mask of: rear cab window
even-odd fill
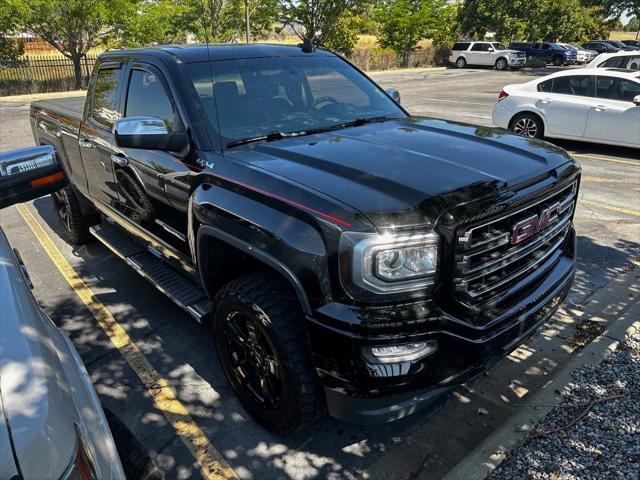
[[[99,68],[96,75],[91,102],[90,118],[104,128],[111,128],[114,122],[120,115],[118,111],[118,95],[121,72],[121,67],[115,67],[105,66]]]

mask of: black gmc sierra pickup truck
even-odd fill
[[[573,283],[576,241],[572,221],[581,167],[562,150],[544,142],[515,136],[505,131],[409,115],[394,98],[344,59],[321,49],[259,45],[173,46],[102,53],[92,74],[87,99],[33,103],[30,116],[36,144],[50,144],[56,148],[69,184],[52,197],[67,239],[80,245],[94,236],[195,318],[210,326],[224,373],[246,409],[265,427],[286,434],[308,423],[324,411],[348,421],[371,423],[398,419],[430,403],[440,393],[475,376],[517,347],[554,313]]]

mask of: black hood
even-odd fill
[[[255,144],[251,147],[228,151],[230,156],[290,179],[331,196],[363,213],[378,227],[435,223],[439,214],[461,203],[524,186],[547,176],[556,168],[570,159],[564,151],[547,143],[515,136],[504,130],[473,126],[452,122],[412,117],[313,135]]]

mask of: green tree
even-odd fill
[[[444,0],[383,0],[377,4],[376,17],[380,24],[380,30],[379,37],[381,46],[393,49],[397,54],[402,55],[402,66],[408,65],[410,53],[416,46],[419,40],[427,38],[433,39],[435,43],[442,41],[450,30],[445,21],[448,17],[448,9],[455,7],[455,4],[451,4]]]
[[[21,28],[30,30],[50,44],[73,63],[75,80],[75,88],[84,88],[81,69],[81,61],[86,55],[89,50],[103,43],[116,36],[119,27],[122,23],[122,19],[131,14],[135,5],[134,0],[5,0],[11,8],[15,9],[17,15],[16,22]]]
[[[538,0],[534,2],[526,0],[466,0],[460,10],[459,19],[462,30],[469,36],[482,38],[489,32],[494,32],[497,39],[506,42],[518,39],[536,41],[543,40],[552,41],[557,40],[580,41],[607,33],[607,24],[602,6],[585,6],[581,0]]]
[[[280,0],[281,18],[282,23],[290,27],[301,40],[308,39],[316,46],[325,46],[336,50],[342,53],[348,53],[357,40],[356,22],[355,18],[367,0]]]
[[[23,45],[11,38],[9,36],[18,30],[17,17],[15,10],[12,6],[4,2],[0,2],[0,63],[17,59],[23,52]]]

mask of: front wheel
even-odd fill
[[[229,283],[220,290],[214,299],[215,310],[213,329],[218,355],[227,378],[239,400],[257,422],[269,430],[279,434],[290,434],[309,424],[322,413],[324,406],[321,390],[311,359],[310,350],[303,325],[304,317],[296,296],[285,282],[275,275],[261,273],[242,277]]]
[[[553,56],[552,62],[554,66],[562,66],[564,62],[563,63],[563,58],[560,56],[555,56],[554,58]]]
[[[516,116],[511,123],[511,130],[518,135],[529,138],[543,138],[544,134],[544,126],[540,117],[531,113],[523,113]]]
[[[500,71],[504,70],[507,68],[508,64],[505,58],[500,58],[496,61],[495,65],[496,69]]]
[[[457,68],[461,69],[465,68],[467,63],[465,59],[462,57],[461,57],[457,59],[456,64]]]

